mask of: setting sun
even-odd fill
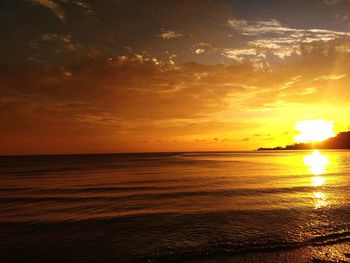
[[[334,124],[333,126],[333,122],[324,120],[303,120],[305,121],[299,121],[296,125],[296,129],[301,133],[299,134],[295,135],[294,140],[299,143],[316,142],[320,142],[332,137],[336,135],[335,134],[333,130]]]

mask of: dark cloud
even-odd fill
[[[2,4],[3,14],[1,18],[4,36],[4,40],[1,45],[3,49],[2,56],[10,60],[22,61],[33,60],[55,66],[79,61],[83,55],[90,56],[92,52],[101,59],[123,53],[126,46],[132,47],[133,51],[139,53],[146,51],[158,57],[167,56],[166,52],[177,53],[177,56],[183,59],[191,55],[190,48],[194,43],[199,42],[201,38],[207,38],[208,34],[222,34],[222,30],[216,30],[224,25],[230,14],[229,1],[201,1],[197,0],[185,1],[160,1],[156,0],[150,1],[114,1],[110,0],[92,1],[45,0],[15,1],[4,0]],[[78,56],[57,48],[51,43],[34,47],[33,42],[44,35],[57,35],[56,39],[59,43],[64,36],[68,36],[81,46],[81,50],[76,50],[75,53],[83,53]],[[172,45],[163,42],[157,36],[161,34],[170,37],[187,35],[182,41]],[[180,52],[185,49],[190,51]]]
[[[86,61],[84,64],[47,71],[31,65],[23,66],[2,64],[0,92],[5,96],[18,99],[28,100],[32,103],[44,103],[52,106],[57,103],[71,112],[75,109],[77,113],[95,114],[109,114],[124,119],[147,119],[188,118],[208,114],[225,108],[227,96],[245,91],[246,87],[240,86],[251,73],[253,69],[247,65],[237,66],[220,66],[200,65],[195,63],[174,65],[161,62],[154,58],[140,55],[135,55],[130,57],[122,56],[106,62]],[[181,107],[178,106],[181,101]]]

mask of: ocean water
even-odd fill
[[[350,151],[260,151],[254,152],[196,153],[163,153],[36,156],[0,156],[0,242],[1,262],[176,262],[222,254],[266,250],[274,250],[312,245],[332,244],[350,239]]]

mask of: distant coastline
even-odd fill
[[[287,145],[284,147],[280,146],[268,148],[262,147],[261,147],[256,150],[304,150],[317,148],[318,149],[350,149],[350,131],[346,131],[348,132],[342,132],[338,133],[335,137],[333,137],[321,142],[303,143],[297,143],[289,145]]]

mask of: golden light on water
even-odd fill
[[[314,150],[312,154],[304,156],[304,164],[309,167],[309,171],[313,176],[311,179],[311,185],[316,188],[324,186],[324,185],[326,181],[326,177],[320,176],[326,173],[326,169],[327,167],[330,163],[328,156],[324,154],[321,154],[318,150]],[[323,192],[319,190],[313,192],[313,197],[314,207],[317,209],[327,206],[329,204],[326,193]]]
[[[325,193],[321,192],[315,192],[313,193],[314,201],[314,205],[316,209],[318,209],[324,207],[328,205],[327,197]]]
[[[295,135],[294,140],[299,143],[316,142],[320,142],[335,136],[335,134],[333,130],[334,126],[333,122],[324,120],[305,120],[297,123],[295,129],[299,131],[301,133],[299,134]]]
[[[312,154],[311,155],[307,155],[304,157],[304,161],[305,165],[309,167],[310,172],[314,175],[320,175],[325,173],[325,170],[326,168],[329,164],[329,159],[326,155],[322,154],[317,150],[314,150]],[[320,180],[317,181],[320,182]]]
[[[324,185],[324,184],[326,180],[326,178],[325,177],[315,176],[317,177],[312,177],[312,186],[316,187]]]

